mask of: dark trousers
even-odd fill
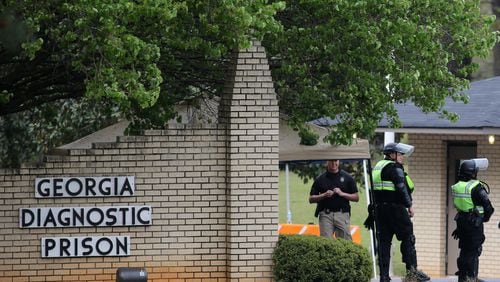
[[[397,240],[401,241],[400,251],[401,251],[403,261],[408,269],[417,267],[417,262],[415,244],[415,237],[413,231],[413,224],[405,207],[401,205],[391,204],[377,204],[377,218],[376,225],[379,243],[378,246],[379,255],[378,260],[381,277],[389,276],[390,255],[391,243],[394,235],[396,235]]]
[[[484,230],[484,226],[482,220],[477,220],[475,221],[471,219],[473,216],[469,214],[460,214],[456,216],[457,230],[459,233],[459,245],[460,251],[459,256],[457,259],[458,274],[459,278],[475,278],[478,276],[479,262],[479,257],[482,251],[482,245],[485,241]]]

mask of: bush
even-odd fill
[[[273,262],[274,266],[273,273],[276,281],[318,281],[346,282],[350,281],[355,282],[369,281],[372,276],[372,270],[371,259],[368,251],[361,246],[343,239],[331,239],[322,237],[306,235],[281,235],[273,254]]]

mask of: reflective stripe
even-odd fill
[[[479,184],[479,181],[475,180],[476,181],[469,181],[466,186],[465,188],[465,192],[471,194],[471,192],[472,188],[473,188]]]
[[[303,235],[305,231],[306,231],[308,226],[306,225],[304,225],[301,229],[298,234],[302,235],[302,233]]]
[[[464,198],[469,198],[470,196],[469,194],[459,193],[453,193],[454,198],[455,197]]]
[[[379,183],[375,183],[374,186],[375,190],[393,190],[395,189],[390,189],[395,187],[393,183],[389,181],[383,181]],[[388,189],[383,189],[385,188],[390,188]],[[377,189],[378,188],[380,189]]]

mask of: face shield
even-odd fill
[[[395,151],[403,154],[408,157],[412,154],[414,150],[414,146],[403,143],[397,143],[395,149]]]
[[[479,170],[486,170],[488,168],[489,164],[489,162],[487,158],[478,158],[476,159],[471,159],[474,161],[475,165],[475,167]]]

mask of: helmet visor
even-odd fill
[[[475,165],[475,167],[479,170],[486,170],[488,168],[489,162],[487,158],[479,158],[475,159],[471,159],[474,161]]]
[[[409,156],[413,153],[414,149],[414,146],[403,143],[398,143],[396,146],[395,151],[396,151],[403,154],[407,156]]]

